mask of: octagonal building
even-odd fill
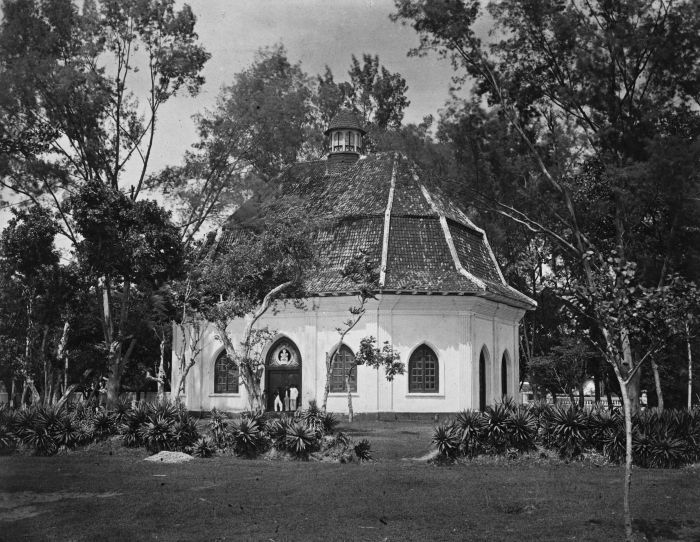
[[[267,313],[259,323],[277,331],[276,339],[266,348],[263,381],[267,409],[274,409],[275,391],[284,396],[293,385],[299,390],[299,403],[305,407],[310,400],[322,401],[326,379],[325,361],[338,342],[338,329],[348,317],[348,308],[358,302],[351,283],[340,273],[350,258],[362,251],[381,268],[377,299],[369,301],[365,315],[346,337],[333,367],[328,404],[329,411],[347,412],[347,396],[343,373],[364,337],[375,336],[379,345],[388,340],[406,365],[406,373],[386,382],[383,370],[359,366],[350,382],[355,413],[394,412],[400,413],[453,412],[465,409],[481,409],[504,396],[519,397],[518,325],[526,310],[535,308],[535,302],[506,284],[484,232],[423,176],[416,165],[399,153],[362,154],[364,131],[352,113],[342,110],[331,122],[326,133],[329,151],[326,159],[292,165],[278,179],[284,193],[298,197],[312,214],[333,218],[315,240],[320,266],[306,284],[309,297],[303,310],[289,304]],[[246,393],[235,369],[225,363],[223,345],[211,325],[206,331],[202,352],[188,375],[184,401],[190,410],[220,409],[239,412],[248,408]],[[242,339],[244,320],[229,332]],[[178,366],[174,361],[172,383],[179,382]],[[225,228],[218,242],[225,244],[229,233]]]

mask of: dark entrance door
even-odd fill
[[[296,406],[300,406],[302,386],[301,369],[301,356],[295,344],[288,339],[284,338],[278,341],[271,347],[266,360],[265,388],[267,399],[266,410],[275,410],[275,398],[278,394],[282,403],[282,409],[286,411],[295,409],[293,404],[288,405],[285,401],[286,396],[290,395],[290,403],[293,393],[292,388],[296,388],[298,397]]]

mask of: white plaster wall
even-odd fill
[[[408,392],[408,375],[399,375],[391,382],[386,382],[384,371],[358,366],[358,391],[353,394],[353,408],[356,413],[384,411],[405,412],[453,412],[468,408],[478,408],[478,360],[481,347],[486,344],[490,361],[487,365],[487,405],[500,397],[500,362],[503,351],[507,348],[513,365],[509,377],[509,389],[517,389],[518,374],[517,351],[518,323],[524,312],[486,299],[463,296],[436,296],[384,295],[369,303],[363,319],[345,338],[345,344],[356,352],[362,338],[370,335],[376,337],[380,348],[387,339],[399,353],[407,369],[411,353],[424,342],[436,352],[439,362],[439,392],[434,394],[412,394]],[[278,307],[277,313],[269,312],[260,322],[292,340],[298,347],[302,360],[302,383],[301,396],[304,407],[312,398],[321,403],[325,384],[325,353],[331,353],[339,338],[337,330],[348,317],[348,308],[357,302],[354,297],[318,297],[308,301],[305,311],[289,306]],[[191,410],[208,410],[214,407],[230,411],[240,411],[248,407],[244,385],[240,385],[238,394],[214,394],[214,362],[223,347],[212,326],[208,326],[200,359],[188,374],[186,404]],[[336,412],[347,413],[347,393],[331,393],[328,399],[328,410]],[[242,336],[245,322],[241,320],[234,323],[229,330],[236,344]],[[173,382],[177,381],[177,365],[173,359]]]

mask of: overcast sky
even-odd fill
[[[359,58],[364,53],[378,54],[380,61],[392,72],[400,72],[407,82],[410,105],[405,114],[404,122],[420,122],[425,115],[436,114],[448,98],[452,70],[448,61],[438,59],[436,54],[421,58],[407,57],[407,52],[418,44],[418,37],[413,28],[389,21],[389,16],[394,10],[392,0],[189,0],[190,5],[197,17],[197,31],[203,44],[212,55],[204,70],[206,84],[197,98],[180,97],[167,104],[161,114],[154,168],[178,162],[183,152],[196,139],[191,115],[213,106],[221,85],[232,83],[234,74],[250,66],[258,48],[281,43],[286,47],[291,62],[301,61],[303,70],[310,75],[321,73],[328,64],[337,80],[346,80],[352,53]]]

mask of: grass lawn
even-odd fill
[[[442,467],[404,458],[423,456],[428,450],[433,423],[360,421],[349,428],[355,438],[368,437],[377,461],[369,464],[340,464],[246,460],[223,456],[180,464],[155,464],[143,461],[146,451],[125,449],[117,442],[104,443],[91,449],[53,457],[0,456],[0,540],[378,540],[622,540],[622,468],[581,462],[482,460]],[[649,540],[700,540],[700,467],[671,471],[635,469],[633,480],[633,511],[637,531]]]

